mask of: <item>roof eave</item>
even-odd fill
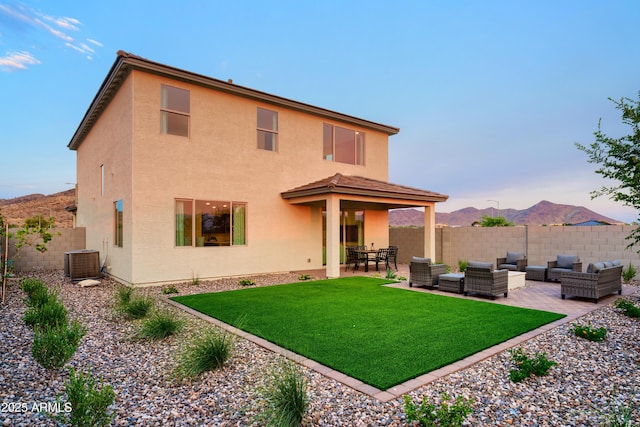
[[[329,187],[327,188],[319,188],[285,192],[281,193],[281,197],[285,199],[293,199],[297,198],[322,195],[331,193],[336,194],[382,198],[428,202],[445,202],[449,197],[445,195],[434,195],[430,196],[424,195],[417,195],[380,191],[356,189],[335,187]]]

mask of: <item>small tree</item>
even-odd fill
[[[486,215],[483,215],[480,225],[483,227],[488,227],[509,226],[513,226],[514,224],[505,218],[501,216],[494,217],[490,217]]]
[[[37,215],[33,217],[27,218],[23,226],[17,230],[15,234],[16,240],[15,246],[18,251],[26,245],[34,247],[38,252],[42,253],[47,251],[47,243],[52,240],[54,234],[50,231],[54,228],[55,221],[53,217],[46,219],[41,215]],[[42,241],[36,243],[39,238]]]
[[[585,152],[589,158],[588,162],[600,165],[595,172],[616,183],[611,186],[604,186],[599,190],[595,190],[591,192],[592,199],[604,195],[608,196],[613,200],[636,209],[640,209],[640,91],[636,101],[629,98],[622,98],[618,101],[608,98],[615,104],[615,108],[621,112],[622,123],[631,127],[631,134],[617,138],[610,138],[601,131],[601,119],[599,120],[597,131],[594,132],[595,140],[589,147],[576,143],[578,149]],[[637,228],[626,238],[631,241],[627,248],[640,244],[640,228]]]

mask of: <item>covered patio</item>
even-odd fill
[[[443,194],[390,183],[365,177],[344,175],[339,173],[332,176],[310,183],[303,185],[281,193],[281,197],[293,205],[303,205],[323,208],[326,213],[326,276],[333,278],[340,276],[341,242],[340,234],[341,228],[341,213],[347,210],[360,210],[368,212],[383,212],[386,220],[386,236],[374,235],[378,242],[378,248],[388,244],[388,210],[402,208],[424,208],[425,216],[424,252],[422,256],[435,258],[435,203],[447,201],[448,196]],[[372,234],[365,231],[366,241],[372,240]]]

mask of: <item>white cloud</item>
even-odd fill
[[[33,65],[41,63],[31,53],[24,51],[20,52],[13,52],[7,53],[5,57],[0,57],[0,70],[12,72],[10,71],[22,70],[26,69],[29,65]]]

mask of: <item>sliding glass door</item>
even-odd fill
[[[340,219],[340,264],[344,263],[345,258],[345,247],[354,246],[364,245],[364,211],[358,210],[341,210]],[[326,227],[327,223],[326,218],[326,211],[323,209],[323,265],[326,265]]]

